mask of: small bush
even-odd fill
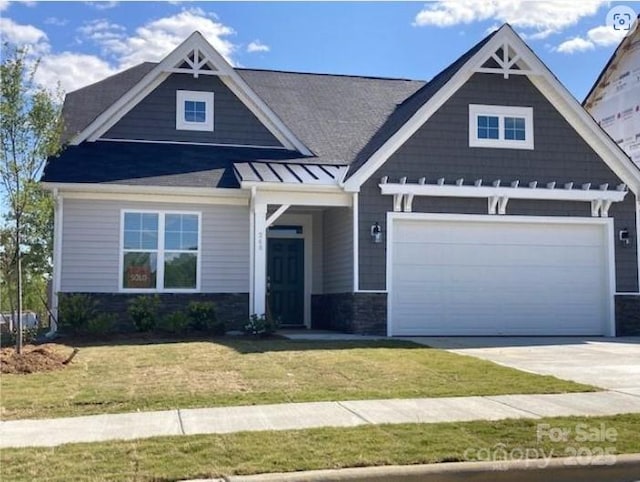
[[[168,314],[161,319],[158,327],[161,331],[173,334],[180,334],[186,332],[190,323],[190,319],[184,311],[179,310],[172,313]]]
[[[59,306],[58,320],[61,328],[66,329],[74,333],[81,333],[86,331],[90,320],[94,319],[97,315],[98,301],[89,295],[76,293],[76,294],[61,296]]]
[[[245,326],[244,330],[246,334],[254,336],[265,337],[272,335],[279,328],[279,321],[264,315],[251,314],[249,321]]]
[[[0,333],[0,347],[8,347],[15,346],[17,339],[17,329],[13,329],[15,330]],[[29,344],[33,343],[37,340],[39,333],[38,328],[34,327],[30,328],[24,327],[23,330],[23,344]]]
[[[188,306],[188,314],[190,321],[190,327],[195,330],[206,331],[213,333],[215,335],[222,335],[225,333],[226,329],[224,321],[218,319],[217,317],[215,305],[213,302],[205,302],[191,301]]]
[[[117,318],[116,314],[110,313],[101,313],[89,320],[87,327],[88,333],[92,335],[104,335],[110,333],[114,328]]]
[[[142,332],[151,331],[156,325],[160,300],[157,295],[149,296],[146,295],[136,296],[136,297],[129,301],[128,313],[137,331]]]

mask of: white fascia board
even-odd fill
[[[505,197],[511,199],[549,200],[572,201],[582,201],[603,200],[615,202],[622,202],[628,191],[615,191],[570,189],[526,188],[496,187],[482,186],[478,187],[472,186],[431,185],[409,184],[379,184],[382,195],[408,194],[419,196],[444,197],[479,198],[498,197]]]
[[[257,190],[254,198],[256,203],[261,204],[273,204],[282,205],[287,204],[295,206],[322,206],[320,207],[330,206],[351,207],[352,203],[352,195],[342,192],[313,192],[274,190],[269,191],[261,190]]]
[[[48,190],[58,190],[59,196],[67,198],[103,200],[128,201],[162,202],[197,203],[204,204],[221,204],[248,205],[249,193],[240,189],[171,187],[159,186],[146,186],[99,184],[60,183],[42,182],[41,186]]]
[[[295,192],[303,192],[308,194],[312,194],[320,192],[325,193],[344,193],[344,190],[336,184],[324,184],[298,183],[286,183],[262,181],[242,181],[240,183],[241,189],[250,189],[254,187],[261,191]],[[236,179],[238,176],[236,173]]]
[[[94,120],[90,125],[72,139],[71,144],[77,145],[86,140],[95,141],[105,133],[128,112],[169,76],[174,65],[187,55],[192,49],[197,48],[209,58],[216,68],[220,78],[247,106],[265,125],[270,132],[286,147],[291,150],[296,150],[305,155],[312,155],[311,151],[295,136],[277,116],[258,96],[228,63],[208,42],[200,33],[196,31],[166,57],[130,90],[126,93],[115,103]]]

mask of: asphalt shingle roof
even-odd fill
[[[109,142],[108,149],[104,149],[105,142],[87,143],[67,148],[60,157],[49,160],[43,176],[45,182],[108,182],[159,185],[210,186],[233,187],[229,162],[288,160],[299,163],[350,165],[348,176],[356,170],[427,102],[494,34],[485,38],[429,82],[411,80],[244,69],[237,69],[238,74],[314,154],[310,157],[268,149],[263,150],[162,144]],[[63,111],[65,117],[67,139],[82,130],[155,67],[155,63],[144,63],[67,95]]]

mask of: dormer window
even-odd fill
[[[534,149],[533,130],[533,109],[529,107],[518,107],[469,104],[469,147],[507,148],[518,149]]]
[[[176,93],[176,130],[214,131],[214,124],[213,120],[214,110],[213,106],[214,98],[213,92],[191,91],[178,90]]]

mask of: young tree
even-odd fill
[[[62,119],[60,97],[43,87],[35,84],[34,78],[39,62],[31,62],[26,49],[4,44],[0,76],[0,179],[7,206],[6,218],[10,221],[11,243],[7,243],[11,253],[5,253],[9,261],[10,273],[14,274],[16,282],[18,321],[17,352],[21,353],[23,338],[21,316],[22,316],[23,274],[22,265],[25,240],[33,242],[34,233],[41,232],[43,226],[50,224],[51,214],[50,204],[42,201],[46,196],[39,192],[37,182],[47,158],[58,153],[61,148]],[[40,263],[43,257],[50,258],[50,243],[43,242],[44,250],[40,249]],[[30,249],[28,259],[37,259],[32,254]],[[5,279],[10,281],[13,277]]]

